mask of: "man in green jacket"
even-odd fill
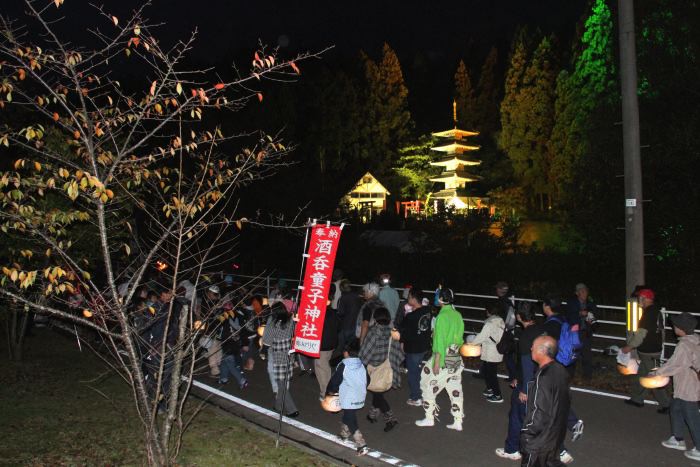
[[[463,342],[464,324],[461,314],[453,307],[454,293],[448,288],[442,288],[439,297],[439,302],[441,309],[436,319],[433,333],[432,358],[424,365],[421,376],[421,389],[423,397],[423,407],[425,411],[425,418],[415,422],[417,426],[434,426],[435,414],[437,410],[436,397],[444,388],[447,392],[451,403],[451,412],[454,418],[454,422],[446,427],[458,431],[462,430],[463,411],[462,360],[459,352],[459,348]]]

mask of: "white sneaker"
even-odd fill
[[[674,436],[671,436],[670,438],[661,442],[662,446],[666,447],[667,448],[680,450],[684,451],[686,450],[686,446],[685,441],[681,440],[677,440]]]
[[[578,420],[574,426],[572,428],[572,434],[571,441],[574,442],[578,440],[583,434],[584,428],[584,424],[583,420]]]
[[[575,460],[574,459],[568,451],[564,450],[560,452],[560,461],[565,464],[569,464],[573,462]]]
[[[460,421],[455,421],[451,424],[446,426],[446,428],[460,432],[462,431],[462,422]]]
[[[408,399],[406,403],[408,404],[406,405],[417,407],[421,407],[423,402],[422,399],[412,400],[414,399]]]
[[[496,455],[502,458],[513,460],[521,460],[522,456],[521,456],[520,452],[508,453],[502,448],[497,448],[495,451]]]
[[[415,422],[416,426],[423,427],[430,427],[434,426],[434,419],[426,418],[424,419],[418,420]]]
[[[684,455],[690,459],[695,460],[700,460],[700,451],[697,450],[697,448],[693,448],[693,449],[685,451]]]

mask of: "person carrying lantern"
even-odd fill
[[[365,368],[358,356],[360,348],[359,339],[355,338],[348,343],[343,351],[343,359],[336,368],[328,384],[326,391],[326,396],[338,395],[342,414],[342,420],[340,436],[343,440],[348,440],[351,436],[356,446],[358,455],[365,455],[368,451],[364,438],[359,429],[357,418],[357,411],[364,407],[367,391],[367,376]]]
[[[451,412],[455,420],[446,428],[458,431],[462,430],[463,411],[462,364],[462,359],[459,353],[459,348],[463,342],[464,324],[461,314],[453,307],[454,295],[451,289],[443,287],[439,289],[438,303],[442,306],[435,322],[432,347],[433,357],[424,365],[421,379],[421,388],[425,413],[425,418],[415,422],[417,426],[425,427],[434,426],[435,417],[438,410],[436,403],[436,397],[443,389],[447,391],[451,404]]]
[[[651,288],[639,288],[633,296],[637,298],[642,311],[642,315],[635,332],[631,332],[628,338],[627,343],[620,351],[626,354],[636,350],[639,361],[638,377],[647,376],[651,370],[659,366],[663,343],[663,316],[658,306],[655,302],[655,294]],[[647,390],[640,385],[639,380],[636,376],[634,379],[631,397],[625,401],[626,404],[641,408],[644,404],[644,397]],[[657,411],[662,414],[669,413],[670,398],[666,388],[658,388],[651,391],[661,407]]]
[[[697,319],[689,313],[684,312],[672,319],[674,332],[679,338],[678,344],[671,358],[657,370],[651,373],[657,376],[673,376],[673,397],[670,407],[670,412],[672,435],[668,440],[664,440],[661,444],[665,447],[684,451],[685,456],[696,461],[700,460],[700,414],[698,410],[698,401],[700,401],[700,337],[694,333],[697,326]],[[693,449],[687,450],[683,435],[687,424],[694,445]]]

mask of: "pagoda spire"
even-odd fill
[[[456,99],[453,99],[453,115],[454,127],[456,130],[458,126],[457,113],[457,106]]]

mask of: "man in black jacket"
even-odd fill
[[[426,352],[431,349],[432,344],[431,331],[431,317],[430,307],[422,305],[422,291],[417,287],[412,287],[408,293],[407,306],[411,308],[410,312],[406,314],[398,328],[401,336],[401,341],[405,354],[410,394],[407,404],[411,406],[422,407],[422,393],[420,387],[421,365],[425,358]]]
[[[633,381],[632,394],[630,399],[624,400],[627,404],[640,408],[644,406],[644,401],[647,390],[639,384],[639,377],[646,376],[651,370],[660,366],[660,361],[663,344],[663,318],[660,308],[655,302],[655,295],[652,289],[642,288],[636,291],[636,296],[642,309],[641,317],[636,331],[629,334],[627,344],[620,351],[626,354],[635,350],[640,361],[638,372]],[[661,407],[656,411],[662,414],[668,413],[670,405],[670,398],[667,388],[658,388],[651,391]]]
[[[522,466],[533,467],[551,467],[564,465],[560,459],[559,449],[566,434],[567,419],[570,406],[570,397],[568,383],[568,374],[565,368],[555,360],[557,349],[556,340],[549,336],[540,336],[533,343],[531,352],[532,360],[538,364],[539,368],[532,381],[528,384],[527,399],[527,412],[521,434]]]

